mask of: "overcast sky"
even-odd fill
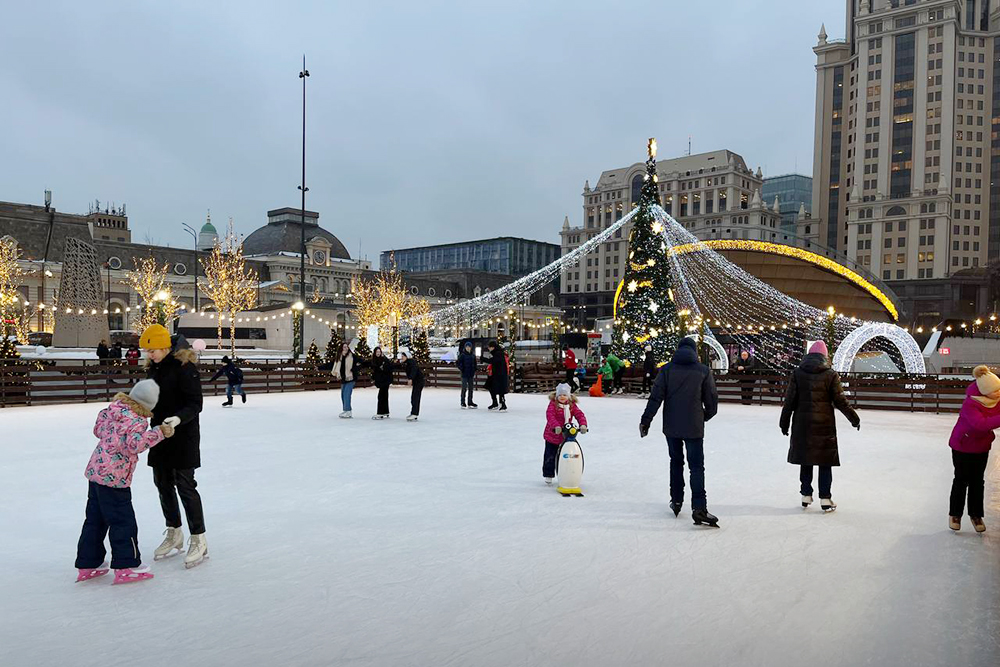
[[[822,21],[832,38],[843,36],[844,0],[688,1],[667,0],[450,2],[354,0],[347,2],[19,2],[5,6],[0,67],[0,200],[41,204],[47,187],[58,210],[83,214],[91,200],[126,202],[134,239],[187,246],[181,222],[201,227],[208,208],[219,228],[232,216],[238,232],[247,234],[266,222],[267,209],[299,205],[301,121],[301,56],[308,56],[307,208],[320,212],[320,224],[338,236],[352,252],[374,257],[383,249],[511,234],[556,242],[564,215],[581,224],[583,181],[643,159],[647,136],[657,136],[661,159],[681,155],[691,134],[694,153],[731,148],[770,176],[794,171],[811,175],[815,80],[813,46]]]

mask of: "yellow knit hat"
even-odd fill
[[[170,334],[166,328],[159,324],[152,324],[145,329],[140,338],[140,347],[147,350],[160,349],[167,349],[171,348]]]
[[[973,374],[979,391],[984,397],[996,391],[1000,390],[1000,378],[996,375],[985,365],[981,365],[974,368]]]

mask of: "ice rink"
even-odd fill
[[[637,425],[644,401],[626,398],[581,399],[592,430],[580,440],[586,454],[585,498],[562,498],[540,478],[545,396],[511,394],[509,414],[487,413],[482,392],[479,411],[460,411],[457,391],[426,390],[420,423],[406,423],[408,388],[392,389],[392,420],[372,422],[376,394],[369,389],[354,392],[355,420],[339,420],[339,391],[250,396],[247,404],[223,410],[220,398],[208,398],[201,418],[203,467],[197,472],[205,508],[210,560],[187,572],[180,558],[151,562],[164,525],[144,454],[132,484],[142,553],[157,577],[148,582],[112,587],[110,577],[74,585],[73,559],[86,499],[85,465],[96,441],[90,432],[100,404],[2,409],[0,419],[0,664],[19,667],[141,665],[257,665],[646,667],[654,665],[811,666],[995,666],[1000,663],[1000,464],[994,454],[987,473],[987,534],[947,530],[947,507],[952,471],[947,439],[955,417],[864,411],[860,433],[839,417],[842,468],[835,469],[833,496],[840,508],[832,514],[799,507],[797,467],[788,466],[776,408],[726,405],[708,426],[706,456],[709,509],[720,518],[720,530],[692,526],[689,504],[677,520],[668,509],[668,458],[658,419],[650,437],[640,441]]]

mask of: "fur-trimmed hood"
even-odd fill
[[[135,401],[127,394],[120,392],[114,396],[113,400],[122,402],[130,410],[139,416],[147,419],[152,416],[152,412],[144,406]]]

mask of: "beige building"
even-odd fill
[[[995,99],[994,87],[1000,85],[1000,3],[979,0],[847,0],[847,39],[830,40],[822,28],[815,48],[817,77],[813,183],[813,220],[799,225],[798,234],[838,251],[889,283],[904,302],[911,305],[913,319],[947,317],[947,279],[958,272],[984,266],[1000,258],[1000,137],[994,137],[992,123],[1000,121],[1000,99]],[[929,296],[928,289],[943,292],[926,307],[920,305],[920,295]]]
[[[657,174],[661,206],[699,239],[750,239],[786,243],[790,240],[781,233],[777,202],[762,202],[760,192],[764,176],[759,168],[753,172],[740,155],[728,149],[658,161]],[[628,238],[632,225],[626,225],[597,250],[588,254],[577,266],[564,270],[561,279],[561,294],[568,321],[581,326],[591,326],[595,319],[612,316],[614,294],[626,268]],[[637,205],[645,171],[645,163],[639,162],[628,167],[603,172],[593,190],[586,182],[583,193],[583,226],[571,227],[568,218],[564,220],[561,236],[562,253],[566,254],[619,220]]]

